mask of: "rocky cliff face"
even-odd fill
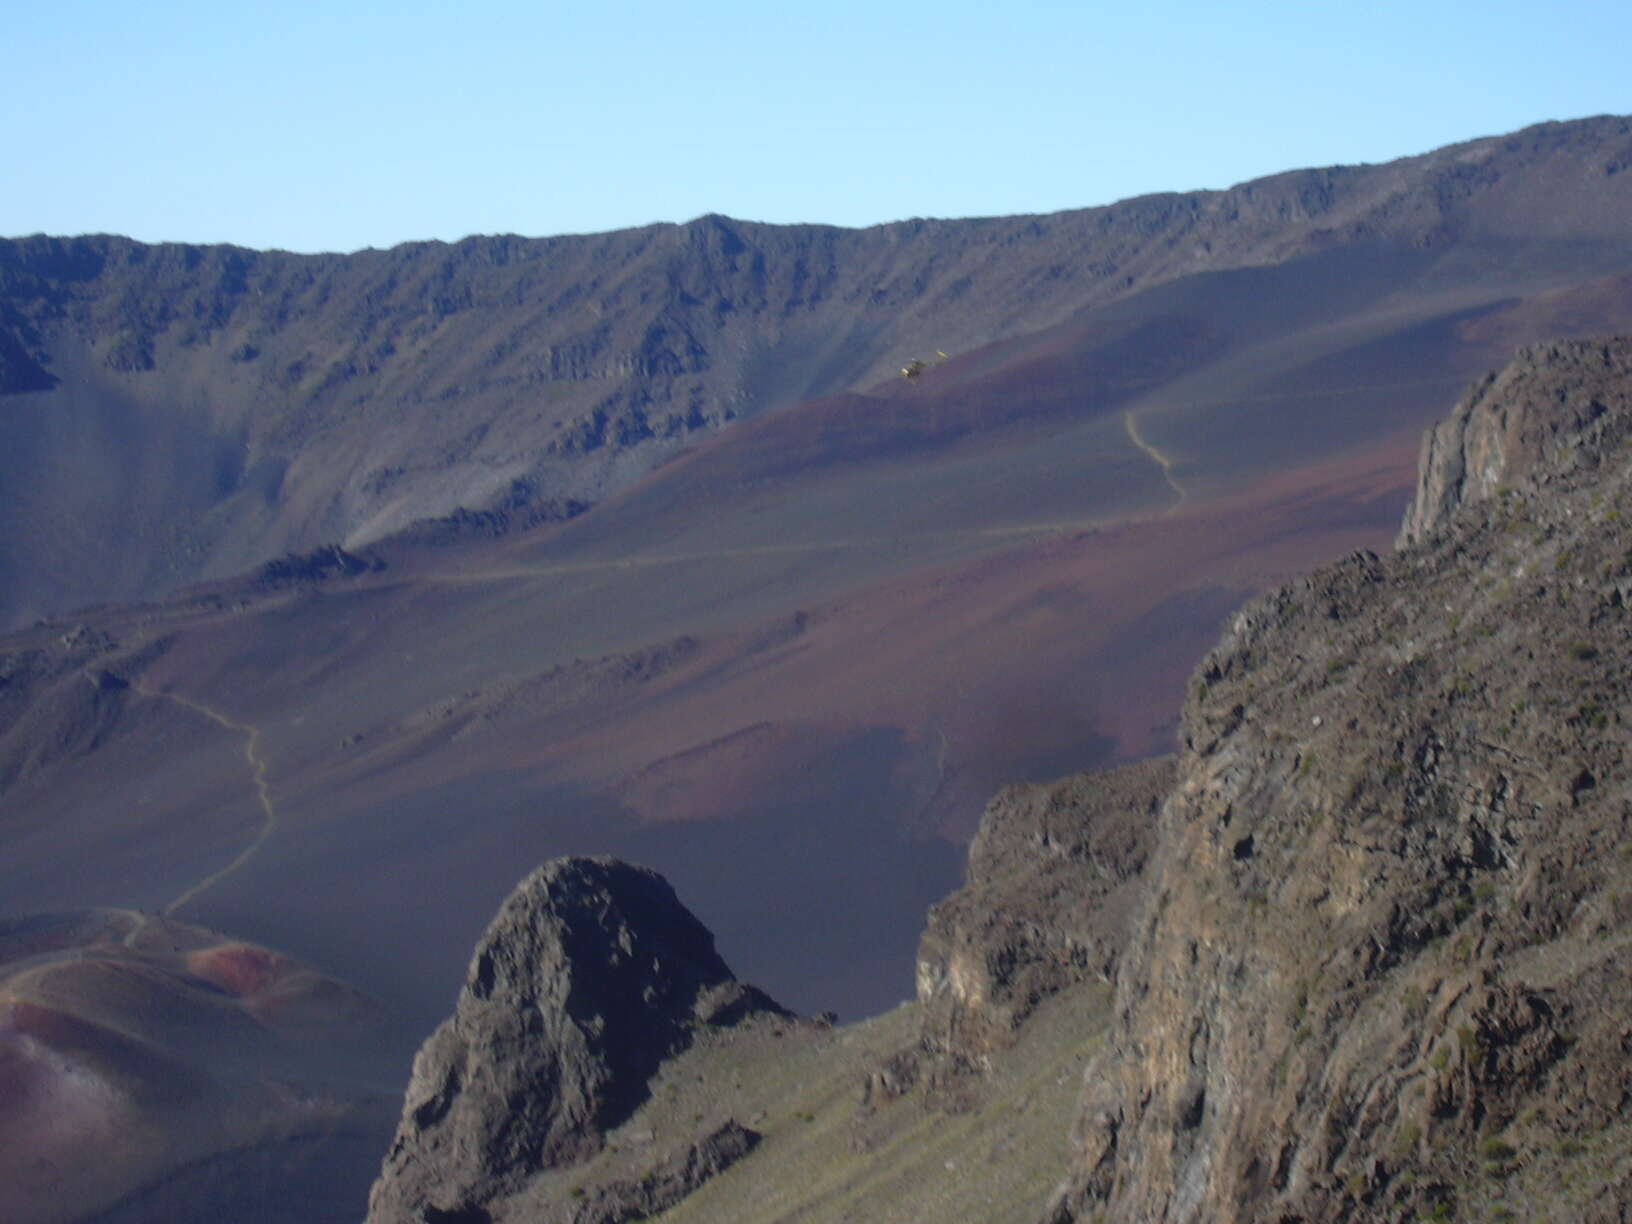
[[[506,1219],[506,1201],[526,1197],[539,1173],[582,1161],[600,1150],[604,1134],[626,1118],[646,1097],[648,1081],[664,1059],[688,1045],[697,1030],[734,1025],[755,1014],[786,1014],[765,996],[735,981],[715,950],[712,937],[657,874],[609,859],[561,859],[534,871],[510,896],[478,945],[454,1015],[433,1034],[415,1059],[401,1122],[370,1201],[370,1222],[481,1221]],[[667,1192],[718,1169],[753,1145],[740,1127],[706,1136],[642,1176],[603,1187],[580,1205],[595,1219],[628,1218],[617,1212],[649,1209]]]
[[[1057,1003],[1097,1016],[1083,982],[1116,977],[1111,1043],[1086,1072],[1069,1173],[1045,1211],[1046,1221],[1624,1220],[1632,1209],[1632,1033],[1624,1018],[1632,993],[1632,711],[1624,688],[1632,651],[1632,340],[1538,346],[1480,385],[1425,445],[1420,497],[1396,555],[1358,554],[1244,607],[1195,675],[1177,757],[1005,792],[986,811],[963,889],[932,909],[919,953],[917,1041],[873,1067],[848,1178],[928,1115],[890,1102],[927,1086],[926,1104],[978,1117],[983,1081]],[[488,1220],[562,1205],[539,1188],[539,1171],[582,1160],[640,1096],[656,1065],[732,985],[690,917],[651,925],[617,916],[626,879],[639,897],[673,896],[650,876],[603,861],[549,866],[516,894],[480,948],[457,1016],[425,1047],[371,1219]],[[753,1147],[755,1136],[734,1121],[672,1144],[662,1159],[576,1189],[563,1218],[618,1219],[670,1205]],[[685,932],[681,987],[651,986],[676,976],[644,950],[654,929]],[[579,985],[631,950],[638,972],[584,1010]],[[752,1160],[711,1186],[763,1186],[805,1174]]]
[[[1603,457],[1601,441],[1587,429],[1605,413],[1623,414],[1632,391],[1632,368],[1620,346],[1585,346],[1567,343],[1535,346],[1522,350],[1512,365],[1481,380],[1445,420],[1426,432],[1419,464],[1418,485],[1397,540],[1399,548],[1422,543],[1447,525],[1461,507],[1493,496],[1503,488],[1520,484],[1534,473],[1558,473],[1579,465],[1596,465]]]
[[[930,909],[918,951],[916,991],[921,1017],[918,1042],[887,1060],[869,1079],[867,1101],[876,1104],[923,1083],[933,1092],[959,1076],[988,1069],[993,1054],[1008,1048],[1040,1002],[1080,982],[1114,977],[1132,908],[1140,894],[1140,875],[1152,841],[1155,809],[1173,782],[1173,761],[1167,756],[1104,772],[1075,775],[1050,784],[1010,787],[987,807],[970,849],[965,886]]]
[[[1628,1000],[1632,997],[1631,711],[1624,679],[1632,665],[1632,392],[1632,341],[1535,348],[1481,386],[1427,442],[1420,495],[1395,556],[1356,555],[1246,606],[1195,675],[1173,789],[1161,806],[1147,883],[1118,976],[1114,1046],[1087,1076],[1071,1174],[1051,1205],[1049,1220],[1625,1219],[1632,1205]]]

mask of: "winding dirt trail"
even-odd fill
[[[259,750],[260,728],[233,719],[205,703],[173,692],[154,690],[138,681],[131,684],[134,690],[145,698],[171,701],[228,730],[244,736],[243,753],[263,818],[257,833],[245,847],[227,864],[193,884],[159,911],[162,916],[168,917],[242,868],[274,833],[278,825],[278,817],[267,778],[267,761]]]
[[[1139,430],[1135,412],[1131,409],[1123,412],[1124,430],[1130,442],[1158,466],[1164,480],[1175,495],[1176,500],[1166,513],[1170,514],[1182,507],[1187,499],[1187,493],[1174,477],[1172,471],[1174,460],[1144,438]]]

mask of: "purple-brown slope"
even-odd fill
[[[0,453],[0,584],[5,624],[95,600],[149,596],[333,540],[356,544],[458,507],[552,517],[624,486],[683,445],[732,420],[766,414],[815,396],[863,388],[910,361],[1025,337],[1185,277],[1273,268],[1308,256],[1352,254],[1350,276],[1361,281],[1406,254],[1452,286],[1492,273],[1580,277],[1624,263],[1628,121],[1603,117],[1478,140],[1385,165],[1297,171],[1219,191],[1153,196],[1056,216],[899,223],[861,231],[757,225],[719,217],[608,234],[537,239],[500,236],[330,257],[216,247],[147,246],[115,238],[29,238],[0,241],[0,382],[8,444]]]

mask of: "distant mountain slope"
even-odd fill
[[[1350,250],[1415,296],[1484,285],[1495,296],[1632,269],[1627,219],[1632,198],[1632,125],[1617,117],[1532,128],[1380,166],[1295,171],[1223,191],[1154,196],[1056,216],[899,223],[865,230],[757,225],[719,217],[608,234],[537,239],[498,236],[325,257],[188,245],[151,247],[112,237],[0,240],[0,489],[0,623],[97,600],[147,597],[332,540],[356,545],[455,508],[520,510],[522,519],[555,519],[628,484],[678,447],[729,422],[890,378],[903,363],[1031,335],[1177,279]],[[1005,357],[996,349],[965,366],[967,375]]]

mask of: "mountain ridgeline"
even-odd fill
[[[1351,297],[1436,292],[1452,310],[1625,269],[1632,124],[1610,118],[1536,127],[1382,165],[1297,171],[1221,190],[1160,195],[1055,216],[901,222],[862,230],[753,224],[716,216],[605,234],[534,239],[503,235],[330,256],[43,236],[0,241],[0,403],[9,442],[0,461],[0,621],[8,623],[98,600],[146,598],[334,541],[354,547],[443,515],[497,513],[528,523],[558,521],[628,485],[663,459],[732,421],[877,384],[913,361],[981,352],[963,374],[986,373],[1017,353],[994,346],[1090,320],[1120,379],[1139,371],[1143,343],[1193,343],[1200,320],[1183,303],[1142,342],[1113,309],[1183,279],[1257,269],[1305,267],[1284,284],[1237,283],[1250,299],[1273,291],[1297,318],[1300,296],[1328,294],[1335,279]],[[1213,317],[1240,320],[1254,311],[1235,303]]]

